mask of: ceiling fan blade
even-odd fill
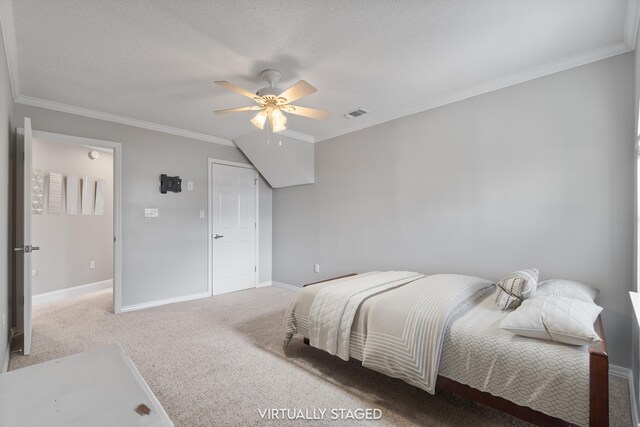
[[[321,110],[311,108],[289,105],[287,106],[293,108],[285,110],[288,113],[310,118],[314,119],[325,120],[329,118],[331,114],[329,112]]]
[[[225,81],[215,81],[215,83],[227,89],[235,92],[251,99],[254,100],[257,98],[261,98],[255,94],[250,92],[235,85],[229,82]]]
[[[280,98],[285,98],[288,103],[292,102],[317,91],[317,89],[312,86],[307,82],[303,80],[301,80],[286,90],[277,97]]]
[[[260,110],[263,108],[259,106],[251,106],[249,107],[244,107],[228,109],[218,110],[214,111],[214,113],[219,114],[234,113],[238,112],[253,111]]]

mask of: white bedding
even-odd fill
[[[439,374],[455,381],[509,400],[519,405],[528,407],[575,424],[585,426],[589,425],[589,355],[587,346],[575,346],[518,336],[499,328],[500,323],[511,311],[502,311],[495,306],[493,295],[489,295],[449,323],[445,334],[439,370]]]
[[[589,354],[586,346],[579,347],[516,336],[498,327],[503,318],[510,313],[496,308],[491,287],[477,301],[457,306],[458,315],[449,321],[445,329],[437,374],[514,402],[579,425],[588,425],[589,407]],[[316,295],[324,288],[344,279],[322,283],[308,287],[298,293],[290,305],[285,324],[285,330],[309,337],[308,315]],[[375,295],[364,300],[355,314],[351,330],[349,349],[350,357],[363,361],[364,345],[368,337],[367,322],[364,315],[382,296]],[[401,287],[387,292],[399,292]]]
[[[361,277],[357,276],[347,279],[342,283],[328,285],[317,292],[311,306],[308,317],[308,329],[311,345],[348,360],[349,356],[350,333],[356,314],[367,335],[362,351],[362,362],[364,366],[392,377],[399,378],[430,393],[434,394],[444,331],[452,312],[463,302],[481,290],[492,286],[490,281],[471,276],[444,274],[426,276],[411,272],[383,272]],[[296,329],[291,322],[285,321],[285,338],[287,342]],[[366,305],[361,302],[374,300],[375,304]]]
[[[380,293],[409,283],[426,276],[415,272],[397,271],[388,271],[366,276],[354,276],[345,280],[349,283],[341,283],[335,285],[324,287],[316,296],[312,304],[309,315],[309,337],[311,346],[321,349],[346,361],[349,361],[349,346],[351,329],[355,314],[364,299]]]

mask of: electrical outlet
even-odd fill
[[[95,260],[91,260],[90,263],[90,269],[94,269],[96,268],[96,264]]]
[[[193,181],[188,181],[187,184],[187,190],[189,191],[193,191],[194,185]]]
[[[319,264],[314,264],[314,271],[315,273],[319,273],[320,272],[320,268]]]
[[[200,209],[199,214],[200,219],[204,219],[205,217],[205,210],[201,210]]]
[[[159,210],[156,208],[145,208],[144,211],[144,216],[147,218],[151,218],[158,217],[159,215]]]

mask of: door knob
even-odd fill
[[[215,234],[213,238],[215,239],[219,239],[224,237],[223,235]]]
[[[34,251],[40,250],[40,247],[38,246],[24,245],[26,246],[22,247],[14,248],[14,252],[17,252],[30,253]]]

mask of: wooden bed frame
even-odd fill
[[[595,329],[602,341],[589,347],[590,365],[589,416],[589,426],[594,427],[609,427],[609,395],[608,372],[609,367],[606,343],[601,317],[599,316],[594,324]],[[518,405],[510,401],[476,389],[439,375],[436,384],[436,390],[446,390],[477,402],[504,412],[537,425],[546,426],[570,426],[568,422],[545,414],[530,408]],[[345,275],[303,285],[303,287],[338,279],[354,276],[356,272]],[[305,336],[304,343],[309,345],[309,339]]]

